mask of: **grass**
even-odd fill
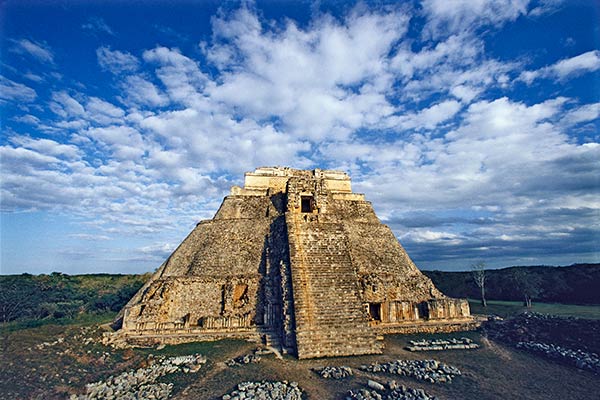
[[[487,301],[488,306],[486,308],[482,307],[480,301],[475,299],[468,299],[472,314],[492,314],[504,317],[515,315],[527,311],[564,317],[575,317],[587,319],[600,319],[600,305],[578,305],[551,303],[533,303],[531,310],[524,307],[522,302],[490,300]]]
[[[14,321],[2,324],[0,324],[0,335],[25,329],[42,327],[48,325],[59,325],[63,326],[74,325],[84,325],[105,324],[113,321],[117,314],[116,312],[108,311],[110,312],[96,313],[81,313],[73,318],[59,318],[31,319],[20,321]]]

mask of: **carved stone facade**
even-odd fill
[[[233,187],[213,219],[199,224],[123,309],[116,324],[121,327],[113,339],[133,343],[172,343],[234,337],[260,340],[293,353],[300,358],[381,353],[382,349],[381,333],[457,330],[470,327],[473,323],[466,300],[445,297],[416,267],[389,228],[381,223],[362,194],[352,193],[350,177],[343,172],[326,170],[301,170],[276,167],[258,169],[245,175],[244,188]]]

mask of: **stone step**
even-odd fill
[[[303,358],[315,356],[369,354],[381,352],[381,344],[377,342],[376,335],[369,326],[358,292],[357,277],[348,251],[346,235],[342,225],[337,223],[297,222],[292,214],[286,214],[289,241],[296,324],[296,340],[298,357]]]

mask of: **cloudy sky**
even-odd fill
[[[0,6],[0,51],[1,273],[40,273],[141,272],[154,270],[201,219],[211,218],[231,185],[243,183],[243,172],[262,166],[341,169],[351,174],[355,191],[365,193],[384,223],[392,228],[420,269],[464,270],[480,259],[492,267],[540,264],[560,265],[600,261],[600,6],[595,1],[525,0],[428,0],[409,2],[288,2],[96,1],[6,0]]]

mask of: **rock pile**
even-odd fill
[[[258,399],[263,400],[278,400],[282,399],[291,400],[302,400],[302,391],[296,382],[286,382],[288,381],[276,382],[263,381],[261,382],[243,382],[237,385],[237,389],[228,394],[226,394],[221,398],[224,400]]]
[[[551,344],[532,342],[518,342],[516,347],[535,353],[540,354],[549,358],[562,362],[576,366],[577,368],[589,370],[598,374],[600,374],[600,358],[597,354],[585,352],[581,350],[575,350],[567,349],[557,345]]]
[[[93,383],[86,385],[86,395],[72,395],[70,400],[85,400],[92,399],[105,400],[154,399],[159,400],[168,398],[173,388],[173,384],[157,383],[159,377],[179,372],[190,373],[197,372],[206,361],[205,357],[198,354],[166,358],[163,357],[155,358],[149,355],[149,360],[152,364],[148,367],[122,373],[116,376],[111,376],[106,380]]]
[[[437,398],[428,394],[422,389],[417,389],[405,387],[404,385],[399,386],[395,381],[390,381],[387,385],[387,389],[385,386],[373,381],[369,381],[368,388],[363,388],[356,390],[351,390],[346,397],[346,400],[437,400]]]
[[[600,320],[591,320],[569,317],[559,317],[530,312],[526,312],[504,320],[491,320],[482,325],[489,338],[499,340],[514,345],[519,342],[551,343],[565,348],[576,349],[593,353],[600,354]]]
[[[469,349],[475,349],[479,348],[479,345],[475,343],[470,339],[465,337],[459,339],[455,338],[444,340],[443,339],[431,340],[410,341],[410,345],[405,348],[410,351],[434,351],[460,349],[460,350]]]
[[[600,373],[600,320],[590,320],[568,317],[560,317],[528,312],[503,321],[493,320],[486,322],[483,326],[485,333],[492,339],[498,340],[521,349],[526,350],[553,360],[580,368]]]
[[[237,357],[233,359],[227,360],[225,363],[227,366],[232,367],[243,365],[251,363],[256,363],[260,362],[261,358],[259,355],[255,354],[245,354],[247,355],[242,355]]]
[[[45,342],[35,345],[36,349],[40,350],[45,348],[47,347],[51,347],[55,346],[64,342],[64,338],[60,337],[58,339],[53,342]]]
[[[454,377],[461,375],[460,370],[456,367],[439,362],[435,360],[398,360],[378,365],[378,363],[367,365],[362,365],[360,369],[366,371],[376,373],[388,373],[406,376],[433,383],[442,383],[451,382]]]
[[[328,379],[341,379],[346,378],[353,375],[353,372],[351,368],[346,366],[338,366],[340,367],[332,366],[325,366],[325,367],[318,369],[313,370],[323,378]]]

